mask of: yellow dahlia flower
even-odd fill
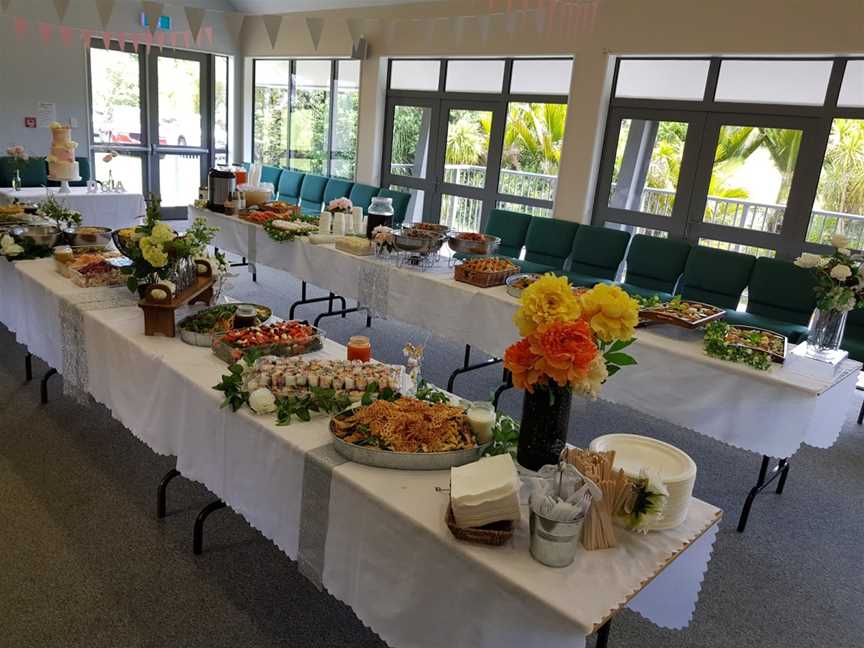
[[[548,273],[539,279],[523,291],[521,297],[521,306],[514,316],[514,322],[522,336],[527,336],[545,327],[554,322],[563,322],[572,321],[580,318],[581,310],[579,299],[573,294],[571,285],[566,277],[559,277]]]
[[[171,240],[174,238],[174,234],[170,227],[163,223],[157,223],[153,228],[150,237],[153,242],[158,243],[163,243]]]
[[[634,337],[635,327],[638,322],[638,303],[619,287],[606,284],[599,284],[581,296],[582,317],[589,322],[592,329],[602,341],[607,342],[619,340],[628,340]]]

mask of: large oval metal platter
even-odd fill
[[[475,448],[471,448],[445,452],[427,453],[402,453],[361,446],[346,442],[331,432],[334,447],[338,453],[350,461],[376,467],[383,468],[406,470],[445,470],[477,461],[482,455],[489,444],[480,445]]]

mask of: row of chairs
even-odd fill
[[[299,205],[304,213],[318,215],[326,204],[335,199],[345,197],[350,199],[355,206],[368,210],[373,197],[389,197],[393,200],[394,217],[393,222],[396,227],[403,222],[406,216],[411,197],[409,193],[354,182],[338,178],[305,173],[274,166],[263,166],[262,170],[261,181],[272,184],[275,188],[278,199],[291,204]],[[247,169],[250,165],[244,164]]]
[[[621,275],[622,267],[626,269],[621,287],[631,294],[646,297],[654,295],[667,300],[678,293],[684,298],[712,304],[727,310],[727,320],[733,323],[764,328],[787,336],[791,342],[799,342],[806,338],[810,319],[815,307],[815,279],[812,273],[787,261],[750,255],[691,244],[687,242],[642,235],[631,236],[625,231],[527,215],[522,213],[496,209],[491,212],[485,232],[502,238],[497,254],[511,258],[526,272],[551,272],[564,275],[575,285],[590,287],[600,282],[612,283]],[[850,315],[843,347],[856,359],[864,359],[864,313],[854,312]],[[746,288],[748,295],[745,312],[736,309]]]
[[[20,172],[23,187],[58,186],[58,182],[48,181],[48,167],[46,159],[33,157],[22,164]],[[10,187],[15,173],[15,166],[13,158],[6,156],[0,158],[0,187]],[[87,182],[91,177],[89,159],[85,157],[75,157],[79,165],[79,174],[82,180],[69,182],[70,186],[86,186]]]

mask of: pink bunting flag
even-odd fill
[[[163,49],[165,44],[165,32],[159,29],[155,34],[153,38],[156,45],[160,48],[160,53]]]
[[[171,47],[175,49],[176,49],[177,45],[178,37],[178,33],[175,31],[171,31],[170,34],[170,39]]]
[[[42,43],[42,44],[46,46],[50,43],[53,32],[53,25],[48,23],[40,22],[38,26],[38,29]]]
[[[153,34],[149,31],[142,32],[143,45],[144,44],[146,48],[146,53],[149,54],[151,49],[153,45]]]
[[[89,47],[92,37],[93,33],[91,29],[80,29],[81,42],[84,47]]]
[[[29,28],[29,23],[26,18],[19,17],[15,17],[14,22],[14,27],[16,35],[16,40],[22,40],[27,33]]]
[[[132,46],[133,51],[137,52],[139,48],[140,40],[140,34],[136,32],[132,32],[134,33],[129,34],[129,41]]]
[[[59,31],[61,39],[63,46],[68,48],[72,45],[73,37],[73,28],[63,25],[59,26]]]
[[[190,31],[186,31],[183,33],[184,45],[186,49],[187,47],[187,49],[191,47],[191,41],[192,35]]]
[[[214,34],[212,26],[205,26],[202,30],[207,40],[209,46],[212,47],[214,42]]]
[[[110,48],[112,36],[111,32],[107,31],[103,31],[102,38],[103,44],[106,50]]]
[[[126,36],[125,32],[118,32],[117,37],[119,47],[121,51],[125,50],[126,40]]]

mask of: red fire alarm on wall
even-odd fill
[[[24,123],[26,128],[36,128],[37,126],[37,121],[35,117],[25,117],[24,119]]]

